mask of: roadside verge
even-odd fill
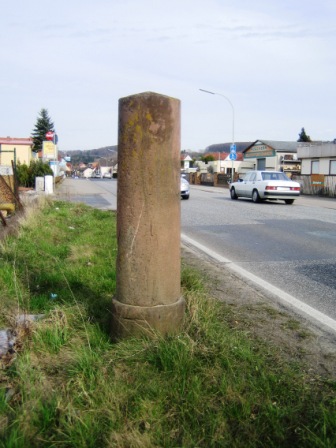
[[[182,263],[198,270],[202,275],[211,296],[225,303],[230,306],[234,316],[233,321],[234,326],[251,334],[251,336],[270,341],[289,362],[297,360],[304,361],[310,369],[319,375],[329,378],[334,378],[336,374],[336,339],[335,334],[326,331],[301,314],[295,312],[276,299],[276,297],[258,285],[243,277],[228,267],[227,263],[219,262],[198,249],[182,240]]]

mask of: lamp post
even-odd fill
[[[230,157],[232,161],[232,167],[231,180],[233,183],[234,164],[234,160],[236,160],[236,149],[234,137],[235,121],[235,114],[234,107],[232,103],[228,97],[220,93],[218,93],[202,89],[198,89],[201,91],[212,95],[217,95],[222,97],[227,100],[227,101],[230,105],[232,109],[232,144],[230,150]]]

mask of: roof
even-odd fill
[[[33,144],[33,140],[31,137],[25,138],[20,138],[4,137],[0,137],[0,144],[15,145],[31,145]]]
[[[243,153],[239,152],[237,152],[236,155],[236,157],[235,161],[243,161],[244,159]],[[227,161],[231,161],[231,158],[230,160],[229,156],[228,154],[225,160]]]
[[[242,151],[245,152],[257,143],[265,144],[270,147],[277,151],[289,152],[296,153],[297,151],[298,146],[298,142],[296,141],[282,141],[264,140],[258,139],[249,146]]]
[[[186,154],[181,154],[181,158],[180,156],[181,161],[192,161],[192,157],[191,159],[190,155]]]
[[[229,153],[217,152],[207,152],[207,153],[203,155],[208,156],[213,156],[213,157],[215,161],[222,160],[226,160],[227,156],[228,158]]]

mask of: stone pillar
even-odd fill
[[[165,334],[177,332],[183,320],[184,304],[180,289],[180,201],[180,100],[149,92],[119,99],[118,172],[117,209],[117,233],[118,243],[116,296],[113,300],[112,335],[117,338],[154,332]]]
[[[51,175],[46,175],[45,177],[44,175],[45,183],[45,194],[53,194],[54,188],[54,177]]]
[[[38,176],[36,177],[35,178],[35,191],[38,192],[44,192],[45,188],[45,181],[44,177],[40,177]]]

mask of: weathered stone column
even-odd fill
[[[180,100],[149,92],[119,99],[118,172],[117,211],[117,231],[118,245],[117,268],[117,289],[113,304],[112,334],[116,338],[147,333],[153,330],[162,334],[173,333],[179,330],[184,314],[184,302],[180,290],[180,107]]]

